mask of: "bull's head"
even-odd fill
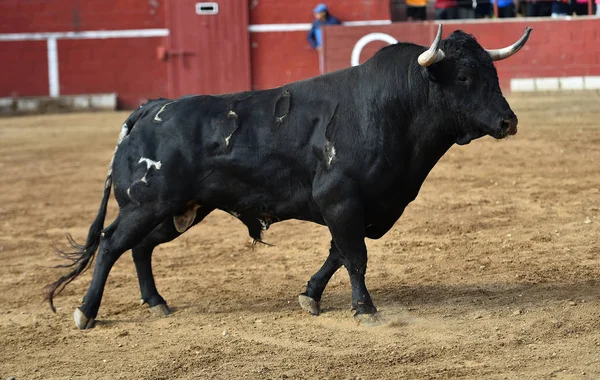
[[[472,36],[461,31],[453,32],[448,39],[442,41],[442,25],[440,25],[436,36],[430,48],[418,57],[418,63],[424,67],[428,78],[431,82],[432,90],[441,95],[443,105],[457,130],[453,131],[457,144],[467,144],[472,140],[487,135],[498,138],[516,134],[518,121],[501,92],[496,70],[492,62],[505,59],[513,55],[524,46],[533,28],[527,27],[523,35],[516,43],[503,49],[489,50],[482,48]]]

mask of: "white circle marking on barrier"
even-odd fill
[[[369,43],[375,41],[383,41],[389,44],[394,44],[398,42],[395,38],[385,33],[370,33],[360,38],[356,43],[352,51],[351,58],[351,65],[355,66],[359,65],[360,54],[365,46]]]

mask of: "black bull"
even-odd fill
[[[311,221],[328,227],[332,237],[330,252],[324,264],[310,279],[300,299],[301,306],[312,314],[319,315],[321,296],[331,276],[343,265],[349,273],[352,291],[352,307],[358,320],[367,323],[378,321],[376,310],[365,284],[367,261],[365,238],[377,239],[384,235],[400,217],[408,204],[415,199],[424,180],[436,163],[454,143],[463,144],[486,135],[501,138],[516,133],[517,119],[502,95],[493,61],[509,57],[525,44],[531,29],[527,29],[519,41],[503,50],[484,50],[471,35],[458,31],[441,41],[441,27],[430,49],[405,42],[385,47],[364,64],[273,89],[215,96],[191,96],[174,100],[162,99],[148,102],[130,115],[123,126],[109,170],[100,209],[83,246],[69,240],[75,251],[62,254],[72,260],[72,270],[50,286],[47,297],[53,309],[53,297],[89,266],[98,252],[92,280],[81,306],[75,310],[76,326],[81,329],[93,327],[110,268],[125,251],[131,249],[139,280],[142,300],[163,313],[169,313],[166,303],[156,289],[151,266],[152,251],[157,245],[174,239],[216,209],[228,212],[244,222],[254,240],[261,241],[261,231],[273,223],[290,219]],[[103,229],[107,204],[113,182],[119,213],[113,223]]]

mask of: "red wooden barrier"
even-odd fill
[[[527,19],[517,19],[501,21],[444,22],[444,38],[453,31],[459,29],[474,35],[482,46],[489,48],[499,48],[514,43],[522,34],[526,26],[532,26],[534,30],[526,46],[516,55],[506,60],[496,63],[501,86],[505,90],[510,90],[510,79],[516,78],[568,77],[573,76],[600,76],[600,18],[587,18],[571,19],[573,20]],[[359,39],[368,34],[377,32],[387,34],[400,41],[411,42],[429,46],[437,30],[437,23],[428,22],[424,23],[396,23],[388,25],[365,27],[327,27],[325,31],[325,62],[327,72],[350,66],[352,51]],[[365,46],[360,55],[360,62],[363,62],[388,43],[376,41]]]

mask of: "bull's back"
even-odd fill
[[[217,99],[198,99],[199,103],[210,103],[210,117],[201,117],[199,121],[205,166],[198,177],[208,176],[198,187],[198,195],[207,202],[232,211],[251,214],[261,218],[276,220],[295,218],[314,220],[318,214],[312,199],[312,184],[320,162],[319,152],[324,143],[327,112],[322,112],[323,104],[311,104],[309,99],[295,93],[294,88],[279,88],[270,90],[224,97]]]
[[[143,176],[143,168],[136,168],[136,160],[147,156],[162,165],[161,170],[152,174],[169,178],[170,192],[184,198],[195,198],[200,202],[230,211],[272,216],[277,219],[299,218],[304,219],[315,219],[316,210],[312,201],[312,184],[315,173],[322,161],[322,149],[325,139],[325,129],[333,114],[335,106],[322,102],[314,101],[289,87],[262,91],[216,96],[198,96],[162,101],[151,106],[139,118],[131,133],[128,150],[131,176]]]

